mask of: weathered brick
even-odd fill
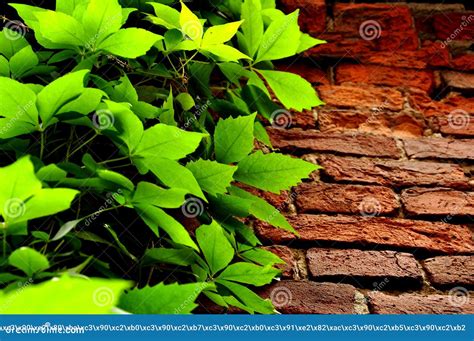
[[[437,38],[443,40],[474,40],[474,29],[472,24],[474,21],[474,12],[454,12],[452,13],[442,13],[434,15],[433,20],[433,25],[435,32]]]
[[[268,192],[246,185],[242,183],[238,183],[238,187],[240,187],[253,194],[254,195],[262,198],[272,205],[278,209],[283,211],[286,210],[288,205],[291,201],[288,191],[283,191],[279,194]]]
[[[422,136],[425,128],[425,124],[423,119],[415,115],[415,113],[407,111],[397,112],[391,112],[387,110],[352,110],[332,108],[327,105],[318,109],[319,129],[324,132],[365,132],[389,136],[404,137],[415,137]]]
[[[403,145],[408,157],[416,159],[432,158],[445,159],[463,159],[474,160],[474,141],[467,139],[430,138],[420,138],[418,139],[407,139],[403,140]]]
[[[281,281],[265,288],[261,293],[262,297],[270,298],[278,311],[285,314],[354,314],[355,294],[356,290],[353,286],[346,284],[322,283],[318,283],[307,281]]]
[[[378,186],[344,185],[317,182],[300,184],[296,189],[296,205],[299,212],[351,213],[361,215],[387,215],[392,214],[399,208],[395,193],[392,189],[386,187]]]
[[[450,114],[446,116],[439,116],[433,117],[431,121],[435,131],[438,131],[446,135],[467,136],[474,136],[474,115],[470,115],[466,112],[461,110],[457,110],[459,111],[454,111]]]
[[[463,170],[459,165],[442,163],[419,161],[412,161],[374,160],[372,159],[329,156],[320,156],[319,161],[323,169],[324,174],[337,181],[366,183],[384,185],[391,185],[399,187],[422,185],[432,185],[465,188],[469,187],[468,179],[465,175]]]
[[[438,257],[427,259],[423,262],[424,267],[428,275],[429,281],[435,286],[444,288],[449,287],[460,286],[471,289],[474,288],[474,256],[441,256]]]
[[[395,68],[390,67],[375,65],[345,64],[340,64],[336,69],[336,81],[339,85],[347,82],[356,83],[365,83],[375,85],[398,87],[412,87],[421,89],[430,93],[434,87],[434,76],[432,71]]]
[[[443,71],[441,74],[443,80],[446,85],[452,89],[463,92],[470,93],[474,92],[474,74],[466,73],[451,71]]]
[[[288,128],[292,127],[296,127],[306,129],[314,129],[316,126],[316,114],[314,110],[305,110],[301,112],[291,112],[291,121],[288,127]]]
[[[344,108],[349,108],[353,107],[358,108],[363,108],[398,111],[402,109],[403,103],[403,98],[401,92],[390,88],[382,88],[371,86],[354,86],[350,85],[328,86],[323,85],[317,88],[322,99],[327,105]]]
[[[328,33],[319,36],[319,38],[326,40],[328,43],[318,45],[304,53],[305,56],[317,59],[323,57],[338,58],[355,59],[359,56],[368,54],[375,49],[375,45],[373,41],[366,41],[359,38],[347,38],[340,34],[332,33]]]
[[[358,57],[359,61],[365,64],[374,64],[393,67],[415,69],[423,69],[431,67],[448,67],[450,64],[450,59],[449,50],[445,48],[438,42],[424,41],[422,46],[419,50],[411,51],[398,50],[393,52],[372,52]]]
[[[307,63],[302,62],[298,62],[290,65],[281,65],[277,66],[278,70],[294,73],[299,75],[305,79],[309,82],[313,84],[329,84],[330,82],[326,71],[323,70],[314,65]]]
[[[429,118],[437,116],[445,116],[458,126],[462,125],[465,120],[465,116],[469,114],[474,114],[474,98],[467,98],[454,93],[452,93],[440,101],[433,100],[423,91],[416,89],[409,89],[408,98],[411,107],[422,112],[425,117]],[[461,123],[456,123],[458,121]]]
[[[316,151],[321,152],[333,152],[345,154],[385,157],[397,158],[401,155],[394,139],[389,137],[360,134],[355,135],[351,134],[323,133],[315,130],[289,129],[270,128],[268,130],[274,147],[289,151],[312,152]]]
[[[440,215],[449,217],[452,216],[457,216],[474,215],[474,192],[465,192],[442,188],[411,188],[401,192],[401,198],[404,209],[409,215]]]
[[[299,23],[303,31],[314,34],[318,34],[324,32],[326,28],[326,9],[325,0],[282,0],[281,3],[285,12],[289,13],[294,11],[298,9],[300,10]]]
[[[420,266],[415,259],[412,254],[392,251],[366,251],[355,249],[328,249],[312,248],[307,251],[307,258],[309,270],[313,278],[319,281],[334,281],[351,284],[363,287],[374,288],[374,283],[383,281],[387,284],[382,289],[394,289],[421,288],[423,279]]]
[[[298,271],[297,268],[297,263],[296,258],[294,253],[288,246],[275,245],[264,247],[266,250],[270,251],[282,259],[286,264],[277,264],[274,266],[282,271],[282,277],[287,278],[293,278]]]
[[[474,314],[474,302],[468,297],[460,299],[456,299],[453,295],[433,295],[411,294],[402,294],[398,296],[389,295],[379,292],[369,292],[368,295],[370,311],[376,314]]]
[[[414,28],[410,11],[408,7],[401,5],[379,4],[347,4],[337,3],[334,7],[334,31],[342,34],[347,37],[359,37],[366,40],[370,40],[376,44],[375,50],[388,50],[392,51],[401,50],[414,50],[418,48],[418,37]]]
[[[457,69],[459,71],[474,71],[474,54],[470,53],[472,54],[465,54],[454,57],[451,62],[451,66],[453,69]]]
[[[256,230],[262,239],[275,243],[284,243],[297,241],[319,245],[319,243],[336,243],[353,244],[359,248],[372,247],[376,245],[381,245],[398,249],[415,249],[419,251],[450,254],[455,253],[474,253],[474,244],[469,227],[444,223],[381,217],[363,218],[354,216],[300,215],[287,218],[298,233],[299,237],[283,230],[272,227],[265,223],[261,222],[256,223]]]

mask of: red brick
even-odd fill
[[[331,133],[322,133],[316,130],[288,129],[270,128],[268,130],[274,147],[287,151],[314,152],[334,152],[344,154],[361,155],[398,158],[401,155],[394,139],[388,137],[359,134],[355,135]]]
[[[441,74],[444,84],[454,90],[465,92],[474,92],[474,74],[458,72],[450,71],[443,71]],[[474,15],[473,18],[474,21]]]
[[[459,114],[474,114],[474,98],[467,98],[454,93],[439,101],[432,100],[425,92],[417,89],[411,89],[408,93],[408,97],[411,107],[422,112],[426,118],[437,116],[447,116],[452,115],[454,120],[460,119]]]
[[[375,49],[375,45],[373,41],[367,41],[356,38],[348,38],[342,35],[333,33],[329,33],[319,36],[319,38],[327,41],[327,43],[315,46],[315,47],[304,53],[305,56],[313,58],[329,57],[334,58],[342,58],[355,59],[359,56],[366,55]]]
[[[451,67],[458,70],[459,71],[474,71],[474,54],[465,54],[457,56],[451,60]]]
[[[292,112],[291,115],[291,122],[289,127],[295,127],[307,129],[314,129],[316,126],[316,119],[315,112],[312,110],[305,110],[302,112]]]
[[[434,16],[433,21],[433,25],[437,38],[443,40],[474,40],[474,29],[472,24],[474,23],[474,12],[459,12],[457,13],[441,13]]]
[[[310,83],[319,85],[322,84],[329,84],[330,82],[328,77],[327,72],[313,65],[307,63],[303,63],[299,62],[300,63],[294,63],[290,65],[280,65],[276,68],[280,69],[278,70],[294,73],[299,75],[305,79]]]
[[[463,159],[474,160],[474,141],[469,139],[463,139],[433,138],[421,138],[417,139],[409,139],[403,140],[404,148],[409,158],[418,159],[432,158],[445,159]]]
[[[370,311],[376,314],[474,314],[474,303],[467,297],[461,299],[457,299],[451,295],[433,295],[411,294],[404,294],[397,296],[389,295],[379,292],[369,292],[368,295]]]
[[[435,130],[447,135],[466,136],[474,136],[474,115],[470,115],[466,112],[462,110],[453,110],[449,115],[445,116],[437,116],[432,119],[432,124]]]
[[[412,254],[392,251],[366,251],[355,249],[343,249],[345,250],[312,248],[307,253],[308,267],[312,277],[319,281],[334,281],[351,284],[364,287],[374,288],[374,284],[383,280],[386,284],[383,289],[406,288],[421,288],[423,279],[420,266],[415,259]]]
[[[441,44],[438,42],[425,41],[419,50],[411,51],[407,51],[401,50],[393,52],[372,52],[368,54],[360,56],[359,60],[365,64],[374,64],[393,67],[416,69],[424,69],[430,67],[448,67],[450,64],[450,56],[447,48],[442,48]]]
[[[352,64],[340,64],[336,69],[336,82],[340,84],[348,82],[355,83],[364,83],[376,85],[395,87],[412,87],[421,89],[430,93],[434,86],[434,74],[430,71],[406,69],[388,67],[384,66]]]
[[[262,222],[256,222],[256,229],[261,239],[275,243],[283,243],[299,241],[305,243],[313,243],[317,245],[321,243],[349,243],[361,248],[384,245],[388,247],[400,249],[415,249],[420,251],[449,254],[454,253],[474,253],[474,244],[469,228],[465,226],[455,225],[445,223],[381,217],[363,218],[354,216],[301,215],[287,218],[298,233],[299,237],[283,230],[272,227]]]
[[[318,34],[324,32],[326,28],[326,9],[325,0],[282,0],[281,3],[285,12],[289,13],[294,11],[298,9],[300,10],[299,23],[303,31],[314,34]]]
[[[369,133],[400,137],[415,137],[422,136],[425,128],[425,124],[423,119],[414,115],[408,111],[404,111],[396,113],[385,110],[357,110],[337,109],[327,106],[318,109],[319,126],[320,130],[324,132],[369,132]]]
[[[471,289],[474,288],[474,256],[443,256],[427,259],[422,263],[427,272],[429,280],[435,286],[444,288],[449,287],[460,286]]]
[[[286,264],[277,264],[273,266],[282,271],[282,278],[293,278],[298,272],[297,267],[297,263],[296,258],[294,252],[290,248],[286,246],[276,245],[271,245],[273,246],[263,247],[267,250],[270,251],[282,259]]]
[[[318,283],[306,281],[281,281],[264,289],[261,295],[266,298],[270,298],[278,311],[285,314],[351,314],[355,313],[354,307],[356,290],[353,286],[345,284],[323,283]]]
[[[465,175],[463,170],[459,165],[442,163],[417,161],[407,161],[403,160],[399,161],[387,160],[361,159],[345,157],[327,156],[321,156],[319,161],[323,169],[323,173],[336,181],[346,181],[401,187],[421,185],[432,185],[465,188],[469,187],[468,179]]]
[[[449,217],[454,216],[474,215],[474,192],[465,192],[442,188],[410,188],[402,192],[401,198],[405,211],[410,215],[440,215]]]
[[[321,86],[317,88],[321,98],[327,105],[344,108],[365,108],[383,110],[401,110],[403,106],[403,98],[401,92],[394,89],[386,88],[382,88],[371,86],[362,86],[340,85],[338,86]]]
[[[394,191],[390,188],[379,186],[343,185],[316,182],[300,184],[296,189],[297,198],[296,203],[299,212],[304,212],[347,213],[369,216],[393,214],[399,207]]]
[[[246,185],[242,183],[238,183],[238,187],[242,188],[256,196],[259,196],[278,209],[285,211],[288,205],[291,201],[288,191],[283,191],[279,194],[268,192]]]

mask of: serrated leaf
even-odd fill
[[[150,50],[155,43],[164,38],[161,36],[139,28],[125,28],[127,29],[122,29],[108,37],[99,44],[97,48],[121,57],[128,58],[136,58],[145,54]],[[133,41],[133,44],[129,43]]]
[[[167,208],[176,208],[181,206],[185,200],[185,195],[187,192],[186,190],[178,188],[164,189],[158,186],[148,182],[139,182],[132,198],[132,204],[148,204],[160,207]]]
[[[242,5],[241,16],[243,20],[242,27],[243,34],[249,50],[249,55],[253,58],[261,43],[263,36],[264,30],[264,26],[261,14],[261,4],[259,0],[245,0]]]
[[[270,191],[278,194],[282,190],[288,189],[298,184],[304,178],[308,177],[318,167],[313,164],[303,160],[277,153],[263,154],[262,151],[257,151],[240,161],[238,169],[234,176],[236,180],[266,191]]]
[[[180,13],[172,7],[163,4],[152,2],[147,3],[152,6],[154,9],[156,16],[147,16],[148,20],[158,25],[161,25],[170,30],[176,28],[180,28]]]
[[[200,44],[202,38],[203,32],[203,27],[201,22],[197,16],[181,1],[181,9],[179,21],[180,21],[180,25],[182,32],[192,40]]]
[[[43,255],[37,251],[31,248],[27,247],[22,247],[12,252],[8,259],[9,264],[23,271],[27,276],[31,277],[35,274],[46,269],[50,266],[47,258]]]
[[[161,283],[152,287],[145,287],[141,289],[134,289],[129,291],[120,297],[120,301],[118,305],[121,309],[134,314],[189,314],[197,305],[194,301],[204,289],[208,288],[208,283],[175,284],[177,283],[166,285]]]
[[[219,193],[225,193],[227,188],[233,180],[233,175],[237,169],[237,167],[221,164],[215,161],[214,161],[200,159],[196,161],[188,163],[186,166],[193,174],[202,189],[212,195],[215,195]]]
[[[87,37],[87,45],[91,48],[95,47],[97,43],[101,41],[109,35],[119,30],[122,25],[122,8],[117,0],[89,0],[87,7],[82,17],[82,21]]]
[[[252,313],[253,311],[264,314],[271,314],[275,312],[272,303],[267,299],[262,298],[246,287],[242,285],[232,282],[224,280],[219,280],[219,283],[224,286],[234,294],[238,299],[244,303],[246,307],[250,308]]]
[[[275,269],[270,266],[264,266],[264,267],[251,263],[239,262],[230,265],[223,270],[217,279],[232,281],[259,286],[265,285],[270,283],[280,272],[279,270]]]
[[[226,61],[237,61],[241,59],[251,59],[251,58],[233,47],[223,44],[218,44],[216,45],[207,45],[209,46],[202,47],[202,51],[206,51],[211,53],[216,56],[219,57],[219,60]]]
[[[318,97],[315,90],[310,83],[298,75],[287,72],[268,70],[259,70],[258,72],[264,77],[268,84],[274,92],[276,96],[286,108],[293,109],[300,111],[324,104]],[[294,96],[296,92],[299,96]]]
[[[207,262],[211,271],[211,275],[213,275],[227,266],[234,256],[234,249],[226,237],[221,226],[217,222],[213,221],[210,225],[203,225],[196,230],[196,239]]]
[[[35,14],[41,34],[44,38],[56,44],[59,44],[75,46],[82,46],[86,44],[86,34],[81,23],[71,16],[60,12],[50,11],[42,11],[40,12],[35,12]]]
[[[38,57],[34,52],[31,46],[26,46],[21,50],[11,57],[9,64],[11,73],[13,77],[17,78],[23,75],[29,70],[38,65],[39,61]]]
[[[214,135],[215,151],[217,161],[228,164],[229,163],[238,162],[247,156],[252,150],[254,146],[254,139],[253,130],[256,114],[246,116],[242,116],[235,118],[226,118],[228,119],[218,121]]]
[[[233,22],[221,25],[211,26],[205,33],[202,42],[202,47],[204,48],[211,45],[223,44],[230,40],[237,32],[239,28],[243,21],[236,21],[238,22]]]

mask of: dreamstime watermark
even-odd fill
[[[444,40],[441,44],[441,48],[445,49],[448,45],[450,43],[458,37],[464,30],[466,28],[474,21],[474,14],[470,14],[470,15],[466,17],[466,16],[461,17],[462,21],[458,27],[451,33],[449,37]]]
[[[373,20],[367,20],[362,23],[359,27],[359,34],[361,38],[367,41],[371,41],[380,38],[382,31],[381,25],[377,21]]]
[[[15,290],[13,294],[8,296],[8,298],[4,301],[0,307],[0,314],[3,314],[14,302],[22,293],[26,288],[33,284],[33,280],[34,279],[30,278],[27,281],[23,282],[18,282],[17,284],[19,288]]]
[[[360,213],[363,217],[373,217],[377,216],[381,213],[382,207],[380,201],[373,197],[367,197],[362,200],[359,205],[359,209]]]
[[[278,40],[282,34],[287,28],[290,24],[298,22],[297,21],[297,16],[287,16],[285,21],[284,21],[283,25],[280,26],[277,31],[276,31],[266,40],[262,42],[261,46],[262,50],[266,50],[274,44],[276,40]]]
[[[449,301],[451,305],[458,307],[462,306],[469,303],[470,299],[470,296],[468,290],[463,287],[459,286],[452,288],[449,292]]]
[[[289,289],[285,286],[277,286],[271,291],[270,295],[270,299],[275,307],[276,308],[282,308],[291,304],[293,297],[291,290]]]
[[[456,109],[452,111],[451,111],[448,116],[448,123],[449,127],[455,130],[463,129],[467,127],[470,123],[470,119],[471,119],[470,115],[464,110],[460,109]]]
[[[7,133],[9,131],[13,128],[14,128],[17,121],[21,120],[24,115],[27,114],[28,110],[34,106],[36,102],[32,101],[29,101],[28,103],[22,106],[20,106],[18,110],[12,118],[5,124],[0,128],[0,137],[3,138]]]
[[[192,197],[187,199],[186,200],[181,207],[181,210],[184,216],[188,218],[195,218],[201,215],[204,211],[204,205],[202,200],[197,198]]]
[[[388,278],[385,278],[379,282],[373,282],[372,285],[373,287],[372,292],[384,290],[383,289],[386,287],[390,281]]]
[[[99,130],[104,130],[109,128],[113,126],[115,122],[115,118],[113,113],[110,110],[106,109],[102,109],[97,111],[93,114],[92,122],[94,127]]]
[[[193,304],[196,298],[201,292],[201,291],[207,287],[208,287],[208,283],[200,283],[195,289],[192,294],[189,295],[179,306],[175,308],[174,313],[176,314],[180,314],[191,304]]]
[[[94,304],[100,307],[104,307],[113,304],[115,297],[114,292],[108,287],[103,286],[97,289],[93,292],[92,299]]]
[[[270,117],[272,127],[280,129],[287,129],[291,127],[292,123],[292,114],[288,111],[284,109],[278,109],[273,112]]]
[[[84,225],[87,227],[91,225],[93,221],[95,221],[100,214],[105,210],[110,207],[111,207],[114,202],[117,201],[117,197],[122,194],[122,191],[123,190],[119,189],[115,192],[110,192],[106,194],[107,199],[105,201],[103,205],[101,205],[97,211],[86,219],[84,221]]]
[[[105,23],[103,22],[100,28],[100,30],[89,39],[84,46],[85,48],[90,50],[94,49],[96,44],[99,39],[103,34],[108,32],[112,26],[116,26],[118,30],[118,28],[122,25],[121,24],[123,16],[122,10],[115,15],[108,19]]]
[[[26,209],[24,201],[18,198],[9,198],[4,204],[3,211],[3,215],[5,218],[16,219],[24,215],[26,210]]]
[[[7,21],[5,25],[6,31],[4,28],[3,32],[4,36],[9,40],[15,41],[25,36],[27,30],[27,26],[25,26],[22,22],[15,20],[11,21]]]

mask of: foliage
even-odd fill
[[[220,3],[206,2],[192,10],[183,3],[105,0],[56,0],[56,8],[43,8],[21,4],[9,4],[24,22],[9,21],[0,33],[0,181],[0,206],[2,246],[0,256],[0,306],[3,313],[103,313],[122,310],[133,313],[192,313],[199,296],[225,308],[234,306],[250,313],[274,313],[273,305],[253,292],[254,288],[270,283],[280,272],[274,267],[283,261],[261,247],[246,218],[254,217],[282,229],[295,232],[281,212],[256,195],[252,188],[275,193],[291,188],[317,168],[313,164],[274,152],[263,125],[275,119],[274,113],[292,109],[299,111],[322,104],[311,85],[298,75],[274,70],[273,61],[291,57],[321,42],[302,33],[297,25],[298,11],[286,15],[276,8],[273,0],[228,0]]]

